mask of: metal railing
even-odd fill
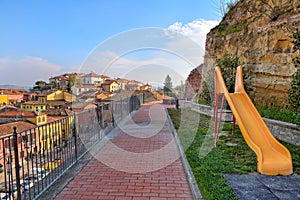
[[[57,180],[87,152],[96,144],[101,140],[103,136],[107,133],[106,129],[114,126],[121,120],[134,110],[138,109],[143,102],[142,95],[125,98],[111,102],[98,104],[96,108],[85,110],[68,117],[63,118],[26,130],[19,131],[14,127],[13,133],[0,138],[0,195],[0,199],[36,199]]]

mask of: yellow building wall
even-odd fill
[[[115,82],[114,81],[111,85],[110,83],[110,91],[112,92],[119,89],[119,84]]]
[[[76,96],[71,94],[67,92],[64,92],[64,100],[67,102],[71,102],[76,101]]]
[[[47,116],[46,114],[42,114],[40,115],[39,115],[35,117],[31,118],[27,118],[27,120],[34,124],[38,126],[38,125],[42,125],[47,123]]]
[[[41,151],[53,148],[55,139],[57,144],[62,144],[63,142],[61,141],[65,140],[69,140],[72,136],[72,132],[73,116],[68,117],[64,118],[66,119],[62,119],[53,125],[52,123],[42,126],[39,127],[39,135],[40,147]]]
[[[56,145],[61,144],[62,144],[62,140],[64,139],[62,134],[63,132],[63,127],[61,123],[61,121],[58,122],[53,124],[54,123],[49,123],[43,126],[39,126],[38,128],[39,132],[40,150],[43,151],[49,149],[54,149],[54,141],[56,141]]]
[[[9,104],[9,100],[8,95],[0,95],[0,104],[4,104],[8,105]]]
[[[23,103],[22,105],[21,103],[21,108],[22,110],[31,111],[37,111],[37,109],[40,111],[46,110],[46,104],[43,104],[35,105]]]
[[[52,93],[47,96],[47,100],[63,100],[64,98],[64,92],[59,90],[57,91],[56,91]]]

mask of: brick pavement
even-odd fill
[[[157,199],[161,200],[166,199],[192,199],[191,192],[177,146],[164,110],[165,104],[145,104],[130,120],[120,123],[117,136],[107,143],[83,169],[64,189],[56,198],[57,200],[78,199],[120,199],[124,200],[128,199],[132,200],[137,199],[148,199],[153,200]]]

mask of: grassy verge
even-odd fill
[[[170,115],[174,125],[177,130],[179,138],[185,151],[188,160],[202,195],[206,200],[215,199],[237,199],[231,187],[228,186],[225,179],[223,178],[223,174],[242,174],[257,173],[256,168],[256,156],[252,150],[248,147],[243,138],[239,129],[237,128],[233,136],[231,133],[231,126],[227,124],[224,125],[221,135],[217,144],[217,148],[213,148],[213,138],[212,131],[210,127],[211,119],[205,116],[201,115],[197,117],[200,114],[187,110],[168,109]],[[287,143],[283,143],[291,152],[293,159],[294,172],[300,175],[300,147],[296,147]],[[199,126],[193,138],[191,138],[191,128],[196,120]],[[205,151],[204,156],[198,156]],[[181,123],[183,118],[185,123]]]
[[[257,109],[261,116],[265,117],[266,118],[278,120],[295,124],[299,124],[300,122],[300,116],[298,116],[292,112],[288,110],[284,110],[276,108],[262,107]]]

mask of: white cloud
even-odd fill
[[[96,52],[81,66],[80,72],[87,73],[93,71],[99,74],[107,75],[113,78],[119,77],[141,81],[145,83],[151,83],[162,84],[167,74],[168,74],[172,77],[174,85],[180,84],[180,81],[185,80],[190,70],[196,66],[190,63],[179,56],[170,52],[159,49],[138,49],[128,53],[121,56],[116,53],[107,51],[105,52]]]
[[[39,80],[43,80],[47,82],[51,75],[58,75],[63,67],[50,63],[45,59],[38,57],[28,57],[30,56],[19,59],[13,59],[8,57],[4,57],[0,58],[0,84],[10,84],[24,86],[32,86],[35,82]]]
[[[86,73],[92,71],[112,77],[119,77],[135,79],[144,82],[150,82],[163,83],[164,79],[167,74],[171,75],[174,85],[180,84],[180,81],[185,80],[191,70],[203,62],[204,51],[206,35],[218,22],[200,19],[184,24],[180,22],[176,22],[165,29],[149,28],[134,30],[120,34],[115,37],[111,38],[104,43],[98,46],[89,56],[82,66],[80,71]]]
[[[219,23],[219,21],[207,20],[202,19],[198,19],[191,22],[184,24],[181,22],[176,22],[168,27],[168,30],[176,32],[188,37],[192,39],[193,40],[204,49],[205,47],[206,34],[214,27]]]

